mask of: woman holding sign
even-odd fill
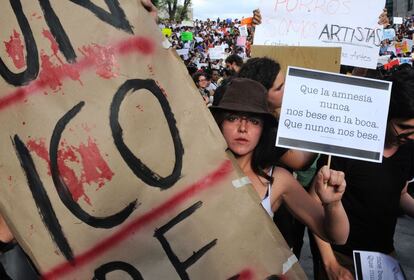
[[[317,235],[334,243],[342,244],[347,240],[349,229],[349,223],[341,202],[342,195],[345,190],[344,173],[328,169],[326,166],[319,170],[313,184],[322,203],[319,203],[306,192],[288,171],[280,167],[275,167],[262,162],[262,158],[274,144],[274,140],[271,136],[271,128],[277,126],[277,119],[268,111],[267,90],[258,82],[243,78],[235,78],[230,82],[222,99],[218,105],[210,107],[231,151],[235,156],[241,168],[249,178],[254,188],[262,199],[262,205],[271,217],[283,201],[293,213]]]

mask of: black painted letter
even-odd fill
[[[22,9],[21,0],[10,0],[11,6],[14,12],[18,23],[22,32],[24,38],[26,49],[26,63],[27,67],[26,70],[20,73],[16,74],[10,71],[1,58],[0,59],[0,75],[10,84],[16,86],[20,86],[28,84],[32,80],[36,79],[39,72],[39,62],[37,46],[35,41],[33,35],[32,31],[26,16],[24,14]]]
[[[111,228],[121,224],[124,220],[128,218],[135,208],[137,203],[136,200],[132,202],[121,211],[119,213],[106,217],[93,217],[86,212],[74,201],[69,189],[60,174],[58,164],[58,149],[61,137],[68,123],[78,114],[85,103],[81,102],[75,106],[58,121],[53,132],[50,144],[50,149],[49,154],[50,158],[51,172],[53,181],[58,194],[61,200],[70,211],[79,219],[89,225],[96,228]]]
[[[129,274],[133,280],[143,280],[143,278],[139,271],[136,268],[129,264],[124,262],[118,261],[114,262],[107,263],[95,270],[94,278],[91,280],[106,280],[106,275],[111,272],[119,270],[123,271]]]
[[[73,253],[63,232],[54,210],[36,169],[32,158],[27,148],[17,135],[15,135],[13,142],[18,158],[26,176],[29,187],[43,222],[47,228],[53,240],[67,260],[73,260]]]
[[[180,261],[171,248],[171,247],[164,235],[173,227],[194,213],[198,209],[202,206],[202,201],[197,202],[185,210],[180,213],[165,225],[155,231],[154,236],[158,239],[171,262],[172,263],[181,279],[186,280],[190,279],[186,271],[186,270],[201,258],[209,250],[216,245],[217,239],[212,241],[193,254],[193,255],[183,262]]]
[[[182,161],[184,150],[176,125],[176,121],[166,98],[160,89],[156,84],[154,80],[145,80],[136,79],[126,81],[118,90],[113,99],[110,110],[110,124],[115,145],[123,158],[133,173],[147,184],[151,186],[158,187],[164,190],[174,185],[180,178],[182,167]],[[141,89],[146,89],[152,93],[157,99],[160,104],[167,122],[173,141],[175,152],[175,164],[172,173],[168,176],[164,178],[152,171],[134,155],[124,142],[123,137],[123,130],[119,123],[119,111],[123,101],[130,90],[137,91]]]

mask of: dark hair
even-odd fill
[[[198,85],[199,79],[202,75],[203,76],[207,78],[207,74],[203,72],[197,72],[195,73],[194,73],[192,77],[194,82],[197,84],[195,85]]]
[[[390,104],[389,109],[388,120],[395,118],[402,119],[409,119],[414,118],[414,69],[411,67],[403,66],[398,68],[393,72],[391,74],[388,80],[393,82],[392,88]]]
[[[231,54],[233,55],[229,55],[225,60],[225,63],[231,63],[229,64],[236,63],[237,66],[242,66],[243,64],[243,60],[240,56],[236,54]]]
[[[275,80],[281,69],[279,63],[272,59],[265,57],[259,58],[252,58],[247,61],[242,67],[238,75],[239,77],[248,78],[260,82],[268,91],[272,87]]]
[[[267,167],[271,165],[266,163],[263,159],[268,157],[266,156],[271,152],[274,145],[274,140],[276,136],[276,129],[274,129],[274,125],[266,118],[261,117],[263,120],[263,127],[261,136],[257,145],[253,151],[251,163],[251,167],[254,172],[267,180],[273,185],[273,177],[268,175],[264,170]],[[216,122],[221,130],[224,120],[234,112],[223,110],[216,110],[212,112],[213,116]]]

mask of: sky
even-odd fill
[[[204,20],[208,18],[213,19],[217,19],[219,16],[221,19],[230,18],[234,19],[235,18],[241,19],[243,17],[250,17],[253,10],[259,7],[259,0],[192,0],[193,16],[194,19],[202,19]]]

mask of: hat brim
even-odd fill
[[[261,115],[267,119],[270,123],[271,125],[276,127],[278,125],[278,121],[274,115],[268,112],[260,111],[256,108],[252,106],[247,105],[243,105],[243,109],[240,108],[240,104],[238,103],[227,103],[223,106],[224,105],[212,106],[208,108],[213,112],[216,111],[227,111],[242,112],[256,114]]]

